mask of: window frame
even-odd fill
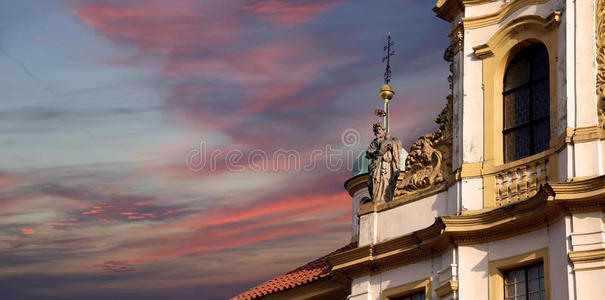
[[[541,262],[543,264],[544,274],[545,298],[547,300],[551,299],[550,289],[549,248],[543,248],[514,256],[496,260],[489,261],[488,265],[489,275],[489,299],[496,299],[501,300],[505,299],[504,286],[504,273],[511,270],[521,267],[530,266]]]
[[[540,262],[521,266],[511,269],[507,270],[503,270],[504,284],[504,295],[506,300],[506,295],[507,277],[508,273],[513,272],[517,272],[521,270],[523,271],[525,279],[523,282],[523,286],[525,290],[525,296],[526,300],[529,300],[530,294],[530,283],[531,279],[529,276],[529,269],[536,266],[542,266],[542,273],[544,273],[544,267],[543,263],[541,260]],[[546,289],[545,284],[543,281],[544,291],[544,296],[546,293]],[[538,281],[541,277],[544,282],[544,274],[542,277],[538,276]],[[516,283],[512,284],[516,287],[517,285]],[[537,291],[541,292],[542,290]],[[512,297],[516,297],[516,295]]]
[[[558,41],[559,27],[563,14],[559,11],[555,11],[546,17],[534,15],[520,16],[504,24],[483,44],[472,46],[475,55],[480,61],[482,71],[480,75],[482,85],[478,88],[482,89],[483,97],[481,103],[483,110],[482,156],[480,161],[463,163],[462,169],[478,168],[479,174],[487,174],[483,179],[483,208],[497,207],[495,186],[497,186],[495,172],[533,161],[540,158],[553,155],[558,145],[565,142],[565,124],[559,124],[558,101],[558,86],[562,80],[557,73]],[[504,72],[510,57],[515,54],[515,50],[527,45],[538,42],[544,44],[548,50],[549,66],[551,132],[550,149],[544,152],[516,161],[504,164],[502,127],[503,123],[502,97]],[[559,168],[557,159],[549,159],[548,178],[559,178]]]
[[[415,294],[416,293],[424,291],[425,296],[425,300],[432,300],[432,291],[431,289],[432,281],[430,277],[425,279],[416,281],[401,285],[385,289],[381,293],[381,300],[391,300],[397,297],[401,297]]]
[[[504,164],[510,163],[515,161],[541,153],[550,149],[551,129],[551,119],[550,108],[551,102],[550,87],[551,83],[550,76],[550,70],[544,76],[537,78],[533,78],[534,71],[531,65],[533,61],[527,61],[530,65],[528,69],[528,81],[512,88],[506,89],[505,82],[506,82],[509,69],[514,61],[522,52],[530,47],[535,47],[539,45],[543,46],[546,52],[548,69],[550,69],[550,59],[547,46],[543,43],[539,42],[527,43],[521,43],[511,51],[503,74],[502,81],[502,144],[503,148],[502,160]],[[508,128],[506,126],[506,96],[513,94],[522,89],[528,88],[529,107],[528,118],[526,122],[514,125]],[[507,148],[505,140],[508,133],[519,131],[524,128],[528,128],[529,134],[529,155],[522,157],[507,160],[507,153],[512,150]],[[548,83],[549,95],[549,112],[547,115],[540,117],[534,119],[534,104],[535,100],[532,88],[545,81]],[[548,119],[548,125],[549,147],[539,152],[534,152],[535,145],[534,142],[536,132],[534,130],[533,126]]]

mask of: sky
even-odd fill
[[[275,0],[133,0],[129,1],[55,0],[0,1],[0,295],[7,299],[226,299],[351,242],[352,199],[342,186],[351,175],[352,161],[366,149],[372,137],[372,124],[380,120],[373,111],[383,106],[377,92],[383,82],[384,65],[381,61],[387,33],[391,32],[397,54],[391,58],[392,83],[396,93],[391,105],[391,131],[408,148],[419,136],[436,130],[433,119],[446,104],[448,67],[442,56],[448,43],[449,24],[433,16],[434,1],[420,0],[375,1]]]

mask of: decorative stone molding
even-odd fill
[[[497,206],[503,206],[515,202],[524,200],[534,195],[537,191],[540,185],[544,184],[548,181],[547,169],[549,162],[548,156],[544,158],[535,160],[530,163],[521,165],[501,171],[495,175],[496,179],[495,197]]]
[[[401,197],[415,194],[419,194],[429,189],[435,189],[435,185],[443,183],[447,181],[453,181],[452,162],[452,140],[453,94],[454,56],[463,48],[463,26],[459,23],[450,34],[450,45],[446,50],[444,54],[444,59],[450,63],[450,74],[448,78],[450,93],[447,97],[446,107],[442,111],[434,120],[439,125],[439,129],[435,133],[426,134],[413,143],[406,161],[406,166],[405,171],[398,181],[397,188],[395,192],[395,200],[401,199]]]
[[[406,160],[406,168],[402,180],[398,183],[395,198],[417,192],[432,188],[436,184],[444,182],[452,177],[452,104],[453,98],[450,94],[447,98],[447,105],[437,117],[435,117],[435,122],[439,124],[439,128],[436,132],[422,136],[411,146],[409,154]]]
[[[598,98],[598,127],[605,130],[605,0],[597,0],[595,4],[596,5],[595,14],[595,20],[596,36],[595,34],[596,50],[597,72],[596,79],[596,91]]]
[[[493,52],[492,52],[487,44],[481,44],[483,45],[479,45],[472,48],[474,52],[475,56],[476,56],[480,59],[484,59],[493,56]]]
[[[460,22],[454,26],[449,34],[450,44],[446,50],[444,54],[444,60],[449,62],[453,62],[455,56],[459,51],[463,49],[464,31],[463,24]]]
[[[425,296],[425,300],[432,300],[432,294],[431,290],[432,282],[432,278],[427,278],[425,279],[405,284],[400,286],[392,287],[388,288],[381,292],[380,300],[389,300],[394,298],[398,298],[407,294],[423,291]]]
[[[463,18],[462,21],[464,25],[465,29],[475,29],[488,26],[493,25],[500,23],[517,11],[522,8],[531,5],[542,4],[547,2],[551,0],[514,0],[509,2],[497,11],[492,13],[480,16],[471,17]]]
[[[456,280],[450,280],[441,286],[435,289],[435,293],[441,298],[443,298],[455,292],[457,292],[458,288],[458,281]],[[457,298],[452,298],[455,299]]]
[[[456,17],[465,9],[463,5],[462,0],[438,0],[435,5],[435,6],[432,10],[436,13],[438,18],[440,18],[449,22],[453,22]]]
[[[351,197],[353,197],[356,192],[364,188],[368,188],[368,173],[363,173],[351,178],[347,180],[344,184],[345,189],[346,189]]]
[[[358,211],[359,216],[365,215],[374,212],[379,212],[384,211],[409,203],[443,192],[454,182],[445,182],[435,185],[431,189],[426,189],[416,192],[401,196],[395,198],[393,201],[385,203],[366,203],[361,205]]]
[[[462,0],[463,3],[465,7],[472,6],[474,6],[489,3],[497,1],[498,0]]]
[[[569,257],[574,265],[581,264],[596,262],[601,262],[605,261],[605,248],[601,248],[599,249],[579,251],[569,251]]]
[[[368,245],[330,256],[326,259],[332,266],[332,272],[341,273],[353,278],[367,274],[370,274],[425,260],[440,254],[456,245],[467,245],[484,243],[499,240],[540,229],[559,221],[566,215],[594,211],[600,211],[605,209],[605,176],[600,176],[587,180],[555,184],[545,184],[536,195],[526,200],[497,208],[478,212],[470,212],[464,215],[438,217],[431,226],[384,242]],[[586,260],[593,260],[603,254],[599,253],[585,254]]]
[[[534,27],[542,31],[546,30],[547,31],[559,25],[561,21],[562,13],[559,11],[555,11],[545,18],[533,15],[520,17],[507,24],[505,28],[511,28]],[[488,43],[475,46],[473,48],[476,57],[483,59],[491,57],[494,55],[493,49],[503,42],[511,40],[511,35],[519,33],[515,30],[510,30],[506,32],[501,29],[488,41]],[[463,23],[466,29],[469,25]]]

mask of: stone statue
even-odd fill
[[[398,177],[400,172],[401,160],[401,152],[402,148],[401,141],[387,132],[382,124],[376,122],[373,126],[375,137],[366,151],[366,157],[371,161],[368,168],[369,173],[368,188],[374,202],[388,202],[393,199]]]

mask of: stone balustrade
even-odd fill
[[[513,202],[521,201],[535,195],[541,185],[545,183],[548,179],[548,157],[546,157],[527,164],[516,166],[502,171],[496,174],[496,186],[495,190],[496,196],[496,205],[499,206],[506,205]]]

